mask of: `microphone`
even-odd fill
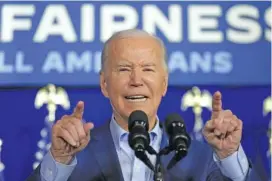
[[[140,110],[136,110],[131,113],[128,119],[128,124],[129,134],[128,139],[129,145],[135,152],[136,157],[143,161],[150,169],[154,171],[155,169],[151,162],[148,158],[145,152],[146,151],[153,151],[149,149],[152,148],[149,146],[150,142],[150,137],[148,131],[149,127],[147,114]]]
[[[169,146],[167,151],[165,152],[175,151],[175,155],[169,163],[167,167],[167,169],[171,169],[174,165],[184,157],[186,156],[188,152],[188,148],[189,148],[191,143],[191,139],[189,135],[186,131],[186,128],[184,122],[182,118],[179,114],[174,113],[172,114],[171,114],[166,117],[165,124],[166,131],[169,137]]]

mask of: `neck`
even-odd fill
[[[115,121],[116,121],[119,126],[123,129],[128,132],[129,131],[128,128],[128,118],[124,118],[120,116],[118,115],[120,114],[114,114]],[[149,122],[149,131],[150,131],[155,127],[156,123],[158,120],[157,121],[156,116],[153,116],[148,118]]]

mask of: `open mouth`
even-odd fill
[[[144,95],[135,95],[131,96],[125,96],[126,99],[131,102],[142,102],[146,101],[148,97]]]

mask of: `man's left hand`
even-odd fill
[[[203,130],[203,134],[208,143],[212,146],[215,152],[220,159],[223,159],[231,155],[238,150],[240,144],[242,133],[242,121],[235,116],[230,110],[223,110],[222,107],[222,98],[221,93],[217,91],[213,96],[212,105],[212,113],[211,120],[207,121],[205,125]]]

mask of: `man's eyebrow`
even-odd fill
[[[120,63],[116,66],[121,67],[130,67],[133,66],[127,63]]]
[[[141,66],[144,67],[156,66],[156,64],[154,63],[145,63]]]
[[[133,65],[127,62],[121,62],[117,64],[117,67],[132,67]],[[157,65],[154,63],[143,63],[143,64],[139,66],[144,67],[153,67]]]

